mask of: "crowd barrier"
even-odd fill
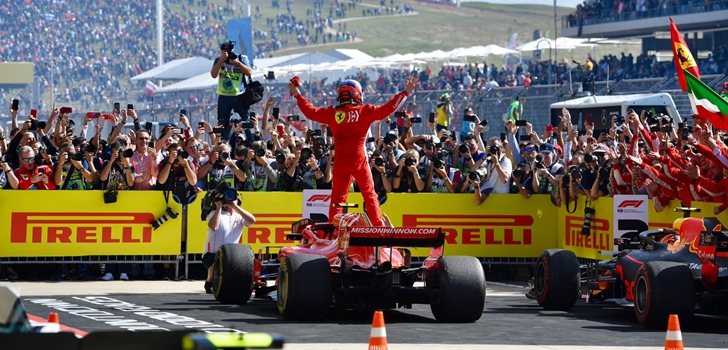
[[[580,198],[575,213],[568,213],[566,208],[552,205],[547,195],[535,195],[525,199],[518,195],[492,195],[481,205],[476,205],[473,194],[410,194],[390,193],[386,203],[381,207],[395,226],[440,227],[446,234],[445,255],[467,255],[483,258],[536,258],[543,249],[562,248],[573,250],[580,258],[602,259],[612,251],[614,230],[638,232],[648,227],[667,227],[683,214],[671,211],[679,202],[673,201],[670,207],[656,213],[650,200],[642,196],[616,203],[614,198],[605,197],[591,203],[595,211],[589,237],[581,234],[584,218],[584,199]],[[207,231],[206,222],[201,219],[200,200],[205,193],[200,193],[196,202],[192,203],[183,214],[153,229],[152,222],[164,214],[168,205],[176,211],[183,213],[181,206],[173,201],[166,203],[160,191],[119,191],[117,203],[105,204],[102,191],[0,191],[0,257],[4,261],[45,257],[129,256],[144,261],[144,257],[203,253]],[[323,201],[317,205],[325,210],[327,197],[296,192],[241,192],[244,207],[257,217],[256,224],[246,229],[241,243],[251,245],[254,251],[268,250],[276,253],[276,248],[291,244],[285,237],[292,222],[302,217],[303,207],[314,205],[317,199]],[[648,223],[630,219],[627,214],[639,207],[645,208]],[[704,216],[712,216],[713,203],[695,202],[693,206],[701,208]],[[413,256],[427,256],[427,249],[413,249]],[[349,202],[362,203],[361,195],[352,193]],[[722,222],[728,222],[728,215],[723,213],[717,217]]]

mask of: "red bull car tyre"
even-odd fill
[[[693,276],[687,265],[681,263],[662,261],[653,261],[642,264],[637,273],[634,290],[635,297],[634,308],[635,315],[638,321],[648,327],[662,329],[667,323],[670,314],[678,314],[681,320],[692,316],[695,308],[695,287],[693,281]]]
[[[580,289],[580,270],[579,263],[575,255],[572,251],[556,249],[550,249],[543,252],[537,261],[534,279],[534,288],[536,295],[536,299],[541,307],[551,310],[569,310],[575,303],[579,297]]]

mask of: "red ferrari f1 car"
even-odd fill
[[[219,301],[227,303],[246,303],[254,290],[257,296],[273,289],[277,290],[277,309],[285,319],[309,320],[324,318],[330,306],[348,309],[409,308],[414,304],[429,304],[436,319],[442,322],[474,322],[482,316],[485,304],[486,282],[482,266],[478,258],[463,256],[444,256],[444,233],[435,228],[381,227],[373,227],[365,213],[344,213],[337,216],[333,223],[319,223],[307,218],[294,222],[289,239],[300,242],[294,246],[281,248],[274,260],[262,256],[254,257],[250,246],[226,244],[218,251],[214,265],[213,292]],[[431,247],[430,255],[417,267],[411,261],[410,247]],[[276,281],[272,287],[269,281]]]
[[[539,305],[547,309],[569,310],[580,297],[589,302],[612,302],[622,306],[633,307],[637,320],[648,327],[664,327],[670,314],[678,314],[681,318],[690,317],[695,313],[710,314],[728,314],[728,233],[715,217],[690,217],[690,213],[700,211],[695,208],[676,208],[684,213],[684,217],[674,221],[672,228],[645,231],[639,234],[639,240],[628,247],[620,245],[620,251],[610,260],[580,265],[574,253],[567,250],[545,250],[537,261],[530,296],[538,301]]]

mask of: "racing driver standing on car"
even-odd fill
[[[289,91],[294,96],[301,111],[308,119],[328,125],[332,133],[337,155],[337,160],[333,165],[333,181],[329,212],[329,220],[333,222],[335,214],[341,211],[335,204],[346,202],[352,175],[359,187],[364,201],[365,210],[374,226],[383,226],[379,205],[365,151],[365,140],[371,124],[375,121],[383,120],[396,111],[415,90],[419,82],[418,77],[414,76],[408,79],[405,84],[405,90],[397,94],[386,104],[379,106],[368,104],[363,104],[363,93],[360,83],[355,80],[345,80],[339,84],[337,94],[338,106],[331,106],[323,108],[314,107],[308,100],[301,95],[298,86],[299,79],[295,76],[289,83]]]

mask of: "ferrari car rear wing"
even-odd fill
[[[351,227],[349,233],[349,246],[392,246],[415,247],[436,247],[444,245],[444,233],[438,228],[399,227],[370,227],[363,226],[359,227]]]

